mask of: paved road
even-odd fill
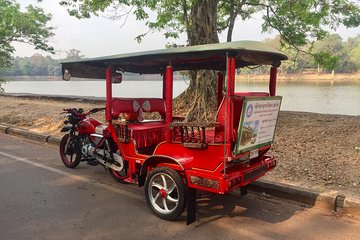
[[[289,202],[275,198],[265,198],[255,193],[251,193],[241,198],[234,195],[228,195],[224,196],[200,193],[198,197],[198,221],[190,226],[186,226],[184,219],[173,222],[163,221],[154,216],[147,206],[143,194],[143,189],[133,185],[124,185],[116,183],[102,167],[93,167],[83,163],[77,169],[68,169],[63,166],[59,157],[57,148],[33,143],[5,135],[0,132],[0,239],[140,239],[280,239],[359,239],[360,227],[360,222],[347,216],[337,217],[317,209],[302,207],[299,203]]]

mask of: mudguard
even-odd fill
[[[68,125],[64,126],[61,130],[61,132],[67,132],[71,130],[73,128],[71,127],[73,126]]]

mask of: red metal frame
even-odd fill
[[[276,89],[277,73],[277,68],[275,67],[271,67],[270,71],[270,75],[269,90],[270,96],[275,96],[276,94]]]
[[[166,133],[165,137],[166,141],[170,143],[171,141],[171,131],[169,127],[169,126],[172,121],[172,105],[173,85],[173,69],[171,66],[167,66],[166,68],[166,72],[165,76],[166,76],[165,80],[165,84],[166,88],[165,91],[166,95],[165,96],[166,116],[166,124],[167,128],[166,129]]]
[[[111,113],[112,95],[112,80],[111,82],[112,76],[112,69],[110,65],[106,70],[106,121],[111,121],[112,119]]]
[[[223,98],[223,89],[224,75],[220,72],[217,73],[218,82],[218,86],[217,101],[217,107],[219,108],[220,105]]]

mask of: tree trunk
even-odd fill
[[[175,114],[187,110],[186,120],[189,121],[206,121],[213,116],[216,110],[217,82],[216,73],[213,71],[200,70],[195,72],[190,72],[190,84],[187,90],[176,99],[174,104],[175,110]],[[217,30],[217,10],[218,0],[199,0],[194,2],[191,8],[189,26],[188,37],[189,45],[196,45],[213,43],[217,43],[219,42]]]
[[[235,10],[235,5],[234,0],[230,0],[229,19],[229,23],[227,35],[227,42],[231,42],[232,40],[232,35],[235,24],[235,21],[239,11]]]

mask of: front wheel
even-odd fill
[[[62,137],[60,144],[60,154],[62,161],[66,167],[70,168],[74,168],[78,166],[81,160],[81,152],[77,149],[75,148],[77,147],[76,140],[73,138],[68,134],[67,134]]]
[[[185,207],[186,201],[186,190],[185,185],[182,179],[176,171],[172,169],[165,167],[158,167],[150,172],[146,179],[145,186],[145,194],[146,200],[148,205],[155,215],[162,219],[167,220],[174,220],[180,216],[183,211]]]

